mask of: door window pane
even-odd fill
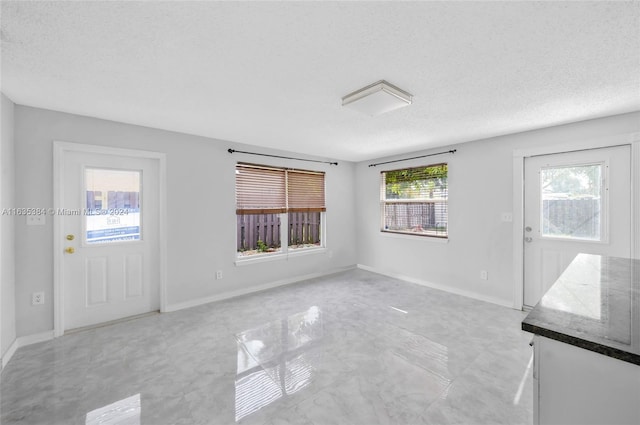
[[[141,171],[133,170],[120,170],[87,168],[85,172],[86,207],[85,215],[85,239],[88,244],[141,240],[140,205]]]
[[[602,209],[602,164],[590,164],[586,165],[542,168],[541,172],[542,236],[575,239],[601,241]]]

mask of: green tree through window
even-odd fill
[[[381,195],[382,231],[427,236],[448,237],[448,184],[448,164],[437,164],[426,166],[395,170],[382,172]]]

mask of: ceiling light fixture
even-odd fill
[[[411,104],[413,96],[409,93],[383,80],[377,82],[349,94],[342,98],[342,106],[346,106],[371,116],[376,116]]]

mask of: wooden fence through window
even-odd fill
[[[409,229],[418,230],[446,230],[447,224],[447,202],[401,202],[385,203],[383,212],[384,216],[384,228],[391,231],[398,230],[403,231]]]
[[[237,215],[237,251],[241,252],[243,251],[259,249],[258,241],[260,241],[268,248],[279,248],[281,244],[280,232],[281,226],[280,214],[249,214],[247,215]],[[320,232],[321,212],[293,212],[288,214],[288,245],[292,246],[304,244],[320,244]]]

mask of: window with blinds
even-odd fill
[[[287,170],[287,210],[290,212],[321,212],[326,210],[325,205],[325,192],[324,173],[316,172],[293,170]]]
[[[237,214],[252,214],[279,213],[286,212],[287,208],[286,195],[286,177],[285,170],[260,166],[245,164],[238,164],[236,167],[236,210]]]
[[[239,163],[236,168],[237,251],[240,257],[258,254],[285,252],[289,250],[321,246],[322,215],[326,211],[325,200],[325,172],[280,168],[253,164]]]
[[[380,193],[381,215],[381,231],[444,238],[448,237],[448,167],[446,163],[387,171],[381,172]]]

